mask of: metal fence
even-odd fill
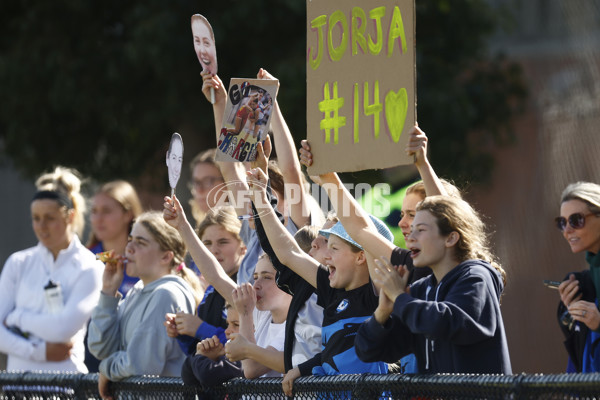
[[[600,373],[592,374],[516,375],[505,376],[499,375],[403,375],[399,374],[377,375],[366,374],[300,378],[295,383],[295,399],[405,399],[412,400],[459,399],[600,399]],[[179,378],[143,376],[112,383],[114,399],[226,399],[230,400],[273,399],[286,399],[281,389],[281,378],[234,379],[221,386],[208,390],[183,385]],[[100,399],[97,389],[97,374],[56,374],[29,372],[0,372],[0,399]]]

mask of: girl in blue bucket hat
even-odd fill
[[[324,308],[322,331],[323,350],[317,355],[318,361],[311,371],[315,375],[329,375],[367,373],[387,373],[387,364],[383,362],[364,362],[359,359],[354,348],[354,338],[359,327],[376,309],[378,302],[377,293],[370,279],[366,253],[362,247],[348,235],[340,222],[329,229],[321,230],[320,234],[328,237],[328,249],[324,266],[301,250],[292,236],[281,225],[268,201],[266,190],[268,177],[261,169],[256,168],[248,172],[248,181],[253,197],[253,201],[268,238],[280,262],[286,265],[315,288],[317,295],[317,304]],[[373,224],[377,226],[383,240],[393,242],[392,234],[382,221],[371,216]],[[293,379],[284,379],[284,393],[291,395]]]

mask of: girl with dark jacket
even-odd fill
[[[391,362],[407,354],[415,353],[419,373],[467,373],[512,374],[506,337],[500,307],[500,300],[504,285],[504,271],[494,260],[488,249],[483,223],[471,206],[463,200],[445,196],[434,196],[424,199],[417,207],[417,211],[407,243],[414,267],[429,266],[433,274],[416,282],[407,289],[408,271],[404,265],[393,266],[384,259],[377,260],[372,280],[381,286],[379,304],[372,318],[364,323],[358,331],[355,344],[358,356],[365,361],[377,360]]]

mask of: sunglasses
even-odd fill
[[[567,227],[567,223],[574,229],[582,229],[585,225],[585,221],[588,216],[595,215],[599,214],[590,213],[586,214],[580,213],[573,213],[568,218],[562,217],[556,217],[555,222],[557,227],[560,231],[564,231]]]

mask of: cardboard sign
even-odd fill
[[[308,170],[310,176],[332,171],[343,172],[392,167],[413,162],[413,156],[406,156],[405,149],[408,138],[407,132],[416,122],[415,28],[414,0],[353,0],[307,0],[307,138],[311,146],[314,163]]]
[[[272,112],[278,89],[278,80],[232,78],[228,92],[228,96],[217,146],[216,161],[254,161],[256,157],[256,147],[258,142],[264,142],[268,133]]]

